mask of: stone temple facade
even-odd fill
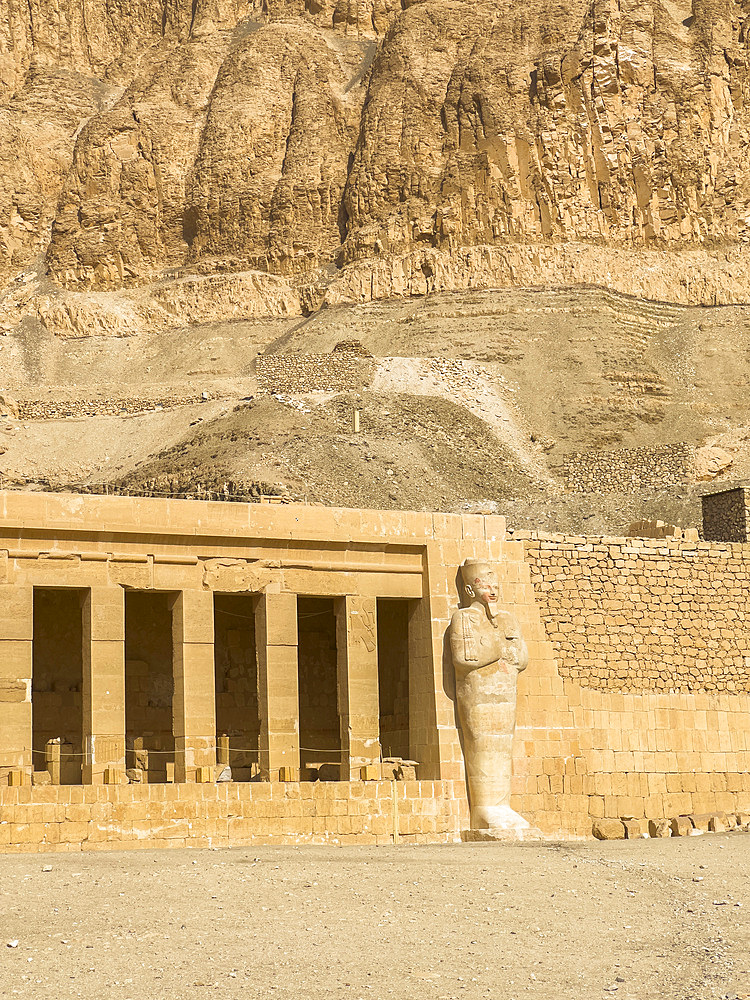
[[[507,532],[503,517],[0,492],[0,850],[68,850],[185,844],[446,842],[465,837],[471,821],[450,638],[461,590],[459,567],[468,560],[493,568],[493,599],[520,631],[529,665],[518,674],[515,728],[509,741],[510,806],[531,828],[551,837],[589,836],[595,820],[625,817],[649,819],[750,808],[750,545],[689,539],[598,538]]]

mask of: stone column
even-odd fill
[[[178,595],[173,606],[173,664],[174,674],[173,729],[175,744],[175,782],[196,780],[196,769],[200,767],[212,767],[216,765],[214,634],[213,591],[185,590]]]
[[[297,598],[295,594],[265,593],[259,598],[256,610],[256,645],[258,669],[258,688],[260,727],[260,768],[262,776],[273,781],[279,780],[281,767],[291,769],[286,776],[294,779],[298,777],[300,764],[299,731]]]
[[[104,780],[104,773],[109,767],[122,773],[125,768],[125,644],[124,589],[118,586],[100,586],[91,588],[85,595],[83,603],[83,657],[82,702],[84,757],[82,776],[83,784],[101,784]]]
[[[341,780],[360,780],[362,766],[379,763],[381,752],[379,735],[379,707],[376,599],[348,596],[336,602],[336,632],[338,679],[338,692],[341,746]]]
[[[0,775],[21,770],[29,774],[33,770],[32,751],[32,701],[33,588],[29,586],[1,585],[0,590]],[[39,770],[44,770],[44,758],[36,762]]]

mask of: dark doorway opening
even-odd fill
[[[80,784],[82,779],[83,746],[82,733],[83,621],[83,600],[86,592],[75,589],[57,589],[35,588],[33,595],[32,696],[33,768],[40,772],[47,768],[48,741],[59,741],[59,783],[64,784]]]
[[[383,757],[397,757],[409,760],[409,627],[410,601],[397,599],[377,599],[377,625],[380,738]]]
[[[214,599],[214,635],[217,752],[218,766],[230,765],[233,781],[247,781],[259,778],[259,751],[260,730],[258,692],[258,676],[255,625],[255,608],[257,600],[252,594],[215,594]]]
[[[338,700],[336,625],[334,600],[326,598],[298,597],[299,720],[300,736],[300,762],[303,780],[326,779],[338,780],[340,774],[340,739]]]
[[[151,784],[174,779],[173,701],[174,687],[172,624],[174,596],[168,593],[145,591],[128,591],[125,598],[126,767],[141,772],[141,780]]]

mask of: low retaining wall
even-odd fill
[[[163,396],[150,398],[120,397],[109,399],[100,399],[38,400],[21,400],[17,402],[17,418],[21,420],[47,420],[71,417],[114,416],[125,414],[135,414],[188,405],[194,405],[219,398],[221,394],[214,392],[203,392],[173,396]]]
[[[575,491],[602,494],[621,492],[627,493],[637,489],[665,489],[683,485],[695,479],[695,448],[685,443],[673,444],[626,449],[572,453],[562,457],[558,468],[567,488]]]
[[[255,366],[256,376],[260,389],[269,392],[284,392],[303,393],[319,391],[340,392],[361,390],[372,382],[376,366],[375,360],[356,354],[343,352],[317,355],[295,354],[260,355],[256,359]]]
[[[0,852],[77,851],[169,847],[215,847],[300,844],[394,844],[394,839],[407,843],[445,843],[460,840],[460,831],[469,825],[464,782],[440,781],[364,782],[171,784],[135,786],[44,786],[0,787]]]

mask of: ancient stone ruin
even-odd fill
[[[679,832],[682,819],[730,829],[750,813],[750,612],[747,606],[750,554],[742,542],[700,541],[686,533],[651,539],[508,533],[503,517],[45,494],[1,493],[0,497],[0,847],[5,850],[94,848],[103,845],[434,842],[505,837],[510,832],[559,837]]]

